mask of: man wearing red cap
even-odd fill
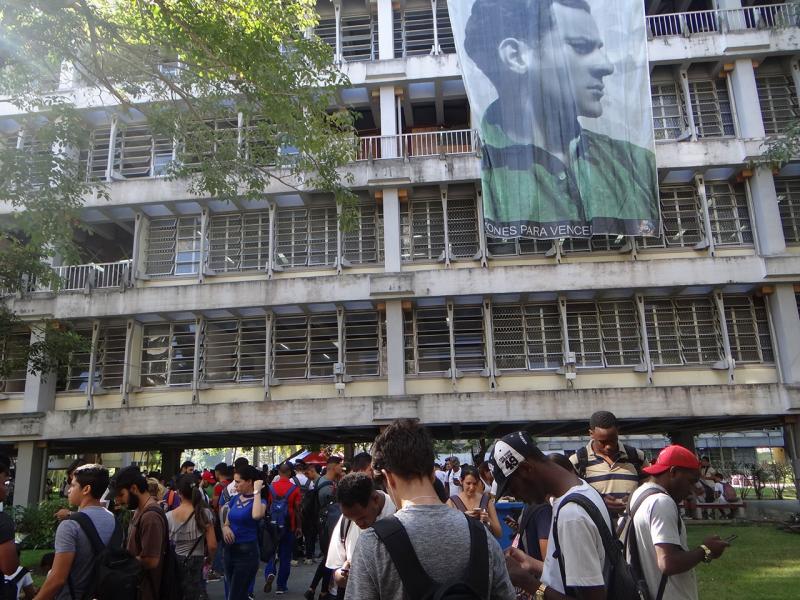
[[[698,593],[694,567],[703,562],[708,562],[721,556],[728,543],[717,536],[707,538],[701,546],[690,550],[687,543],[686,530],[680,515],[679,503],[689,496],[700,476],[700,462],[694,453],[679,445],[672,445],[662,450],[654,464],[642,470],[654,478],[634,492],[631,499],[632,522],[628,526],[626,541],[630,562],[646,581],[653,600],[698,600]]]

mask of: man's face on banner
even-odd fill
[[[528,53],[529,72],[534,84],[534,89],[540,89],[543,96],[543,101],[559,107],[574,107],[578,116],[594,118],[601,116],[603,112],[601,101],[605,93],[603,79],[613,73],[614,69],[606,55],[600,33],[593,16],[585,10],[570,7],[554,2],[552,6],[552,26]]]

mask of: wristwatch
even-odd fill
[[[534,598],[536,600],[545,600],[545,593],[548,588],[547,584],[542,583],[538,588],[535,593]]]
[[[712,551],[705,545],[703,544],[699,546],[703,550],[704,554],[703,562],[707,563],[711,563],[713,559],[712,555]]]

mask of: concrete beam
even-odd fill
[[[303,429],[373,428],[397,418],[416,417],[429,426],[450,428],[455,424],[465,429],[472,424],[503,423],[509,427],[529,426],[535,429],[545,423],[573,423],[581,432],[585,427],[587,416],[597,409],[611,410],[621,420],[641,418],[646,415],[650,421],[663,419],[665,430],[674,428],[667,425],[670,420],[692,420],[692,427],[702,431],[702,419],[725,419],[746,421],[754,417],[763,419],[774,416],[776,426],[786,411],[785,407],[800,400],[800,389],[774,384],[593,389],[506,392],[500,397],[479,393],[426,394],[417,396],[335,397],[258,402],[142,407],[122,409],[51,411],[37,417],[41,423],[41,438],[52,442],[81,441],[101,443],[145,434],[156,439],[172,436],[197,436],[197,423],[215,423],[221,426],[214,433],[239,434],[288,430],[296,430],[301,422]],[[0,418],[0,441],[14,441],[15,422],[21,415],[5,415]]]

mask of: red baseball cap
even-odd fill
[[[646,473],[650,475],[659,475],[673,467],[689,469],[699,469],[700,462],[696,455],[685,447],[678,445],[670,445],[663,449],[659,454],[655,462],[651,466],[641,469]]]
[[[210,483],[215,483],[215,479],[214,474],[209,471],[204,471],[202,474],[202,479]]]

